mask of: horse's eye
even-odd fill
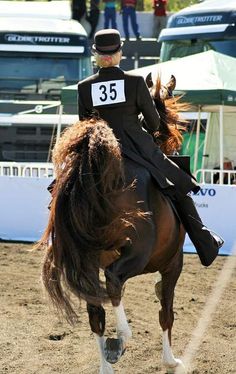
[[[162,87],[160,90],[160,97],[163,101],[164,100],[166,95],[165,94],[165,89]]]

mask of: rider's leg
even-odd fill
[[[192,199],[188,194],[191,190],[196,191],[200,188],[198,184],[194,178],[181,169],[172,161],[157,147],[152,149],[152,161],[166,178],[173,183],[174,187],[174,202],[182,222],[188,234],[196,249],[201,261],[204,266],[209,266],[214,260],[218,254],[219,248],[223,245],[224,241],[219,237],[206,228],[203,224]],[[170,198],[173,192],[173,188],[172,187],[170,196]],[[168,187],[166,191],[168,195]]]
[[[181,220],[189,236],[195,247],[201,261],[204,266],[209,266],[214,260],[218,254],[219,248],[223,245],[224,241],[219,237],[204,226],[198,213],[194,203],[192,199],[189,195],[181,196],[178,194],[176,195],[174,203]]]

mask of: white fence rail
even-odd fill
[[[230,184],[228,185],[236,184],[236,170],[228,170],[208,169],[200,169],[196,171],[196,177],[201,183],[208,184]]]
[[[44,162],[40,163],[36,163],[4,162],[0,162],[0,176],[23,177],[50,178],[54,176],[53,164]],[[199,169],[196,173],[196,177],[201,183],[212,184],[236,184],[236,170],[228,170],[206,169]]]
[[[0,162],[0,176],[7,176],[14,177],[12,176],[23,177],[50,178],[54,176],[54,172],[53,165],[52,163],[30,163],[10,162]]]

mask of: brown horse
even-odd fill
[[[69,295],[71,293],[86,301],[91,329],[96,337],[101,359],[100,374],[109,374],[114,373],[112,366],[123,355],[128,340],[131,336],[131,331],[127,321],[122,303],[122,292],[124,284],[129,278],[146,273],[161,272],[161,281],[156,283],[155,290],[161,304],[159,315],[160,324],[163,331],[163,363],[169,372],[174,372],[176,368],[183,368],[182,361],[174,357],[171,348],[171,331],[174,319],[173,307],[174,289],[182,269],[183,257],[184,230],[169,201],[158,189],[148,171],[143,167],[128,159],[123,159],[119,145],[112,131],[104,121],[95,119],[76,123],[65,131],[53,152],[53,158],[56,174],[56,182],[53,189],[53,194],[48,225],[39,245],[45,245],[47,249],[43,267],[43,282],[54,304],[72,324],[79,314],[71,302]],[[105,311],[102,305],[107,301],[111,301],[117,321],[117,337],[104,339],[105,323]],[[167,125],[173,111],[172,121],[177,123],[178,117],[174,109],[169,110],[165,105],[166,97],[157,95],[158,88],[155,95],[156,105],[162,105],[162,129],[170,132],[167,141],[170,147],[171,130]],[[178,133],[172,136],[173,144],[180,146],[181,137]],[[175,109],[179,106],[175,102]],[[159,139],[161,134],[156,134]]]

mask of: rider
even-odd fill
[[[204,266],[209,266],[217,256],[219,249],[223,244],[223,240],[204,226],[198,214],[192,199],[189,195],[189,191],[197,192],[200,188],[195,179],[181,169],[164,154],[154,142],[152,136],[141,128],[138,116],[142,113],[148,130],[151,134],[159,128],[160,118],[143,77],[130,74],[123,71],[118,67],[122,56],[122,44],[119,31],[112,29],[99,30],[95,35],[92,50],[100,71],[78,83],[78,102],[80,119],[85,119],[92,116],[97,116],[106,121],[113,130],[122,147],[122,151],[125,156],[145,166],[157,181],[160,188],[166,192],[170,191],[180,218],[188,234],[196,249],[201,261]]]

